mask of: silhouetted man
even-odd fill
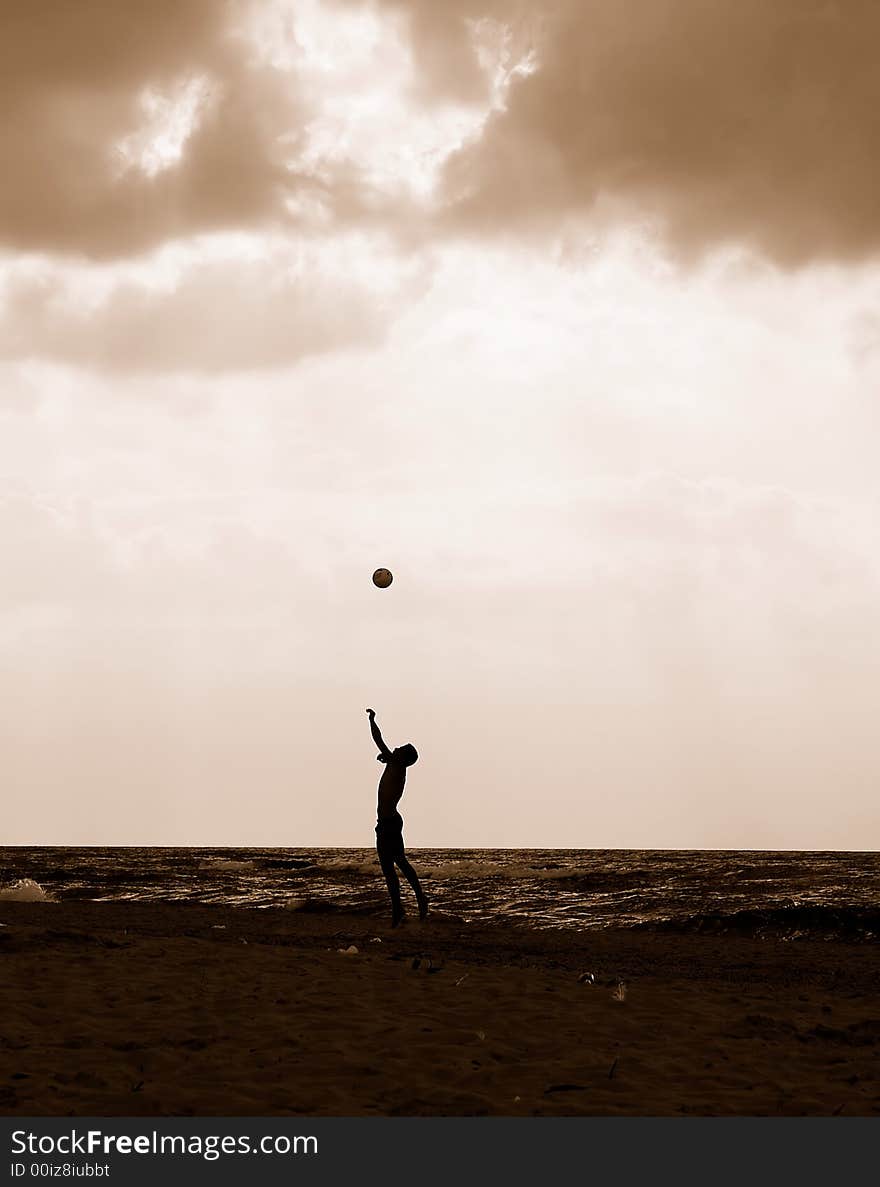
[[[399,881],[396,867],[400,869],[416,895],[420,919],[424,920],[427,914],[428,900],[421,887],[416,874],[406,857],[403,838],[403,820],[397,809],[405,787],[407,768],[417,762],[418,754],[414,746],[408,743],[391,751],[387,746],[376,723],[374,710],[367,709],[372,737],[379,750],[377,760],[386,765],[378,786],[376,845],[381,867],[387,883],[392,907],[392,927],[397,927],[404,916],[401,902]]]

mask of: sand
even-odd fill
[[[2,902],[0,914],[0,1114],[9,1115],[872,1115],[880,1114],[880,956],[877,945],[632,932],[546,932],[476,926],[441,918],[391,931],[381,917],[166,904]]]

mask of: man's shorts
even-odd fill
[[[380,858],[385,857],[391,858],[404,855],[403,828],[403,820],[398,812],[394,812],[392,816],[378,818],[376,828],[376,847]]]

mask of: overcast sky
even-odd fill
[[[391,746],[412,740],[421,753],[402,802],[409,845],[868,849],[880,846],[877,704],[880,679],[880,228],[878,143],[880,6],[871,0],[385,0],[371,4],[330,0],[5,0],[0,17],[0,540],[0,758],[4,799],[2,843],[370,845],[379,773],[364,711],[371,705]],[[377,565],[396,575],[386,592],[369,582]]]

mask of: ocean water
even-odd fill
[[[608,850],[413,850],[409,854],[435,908],[470,922],[527,924],[531,927],[584,929],[627,927],[669,928],[872,940],[880,937],[880,855],[874,853]],[[0,899],[118,900],[237,904],[253,908],[280,907],[304,911],[344,911],[367,914],[387,910],[387,895],[373,849],[56,848],[0,847]]]

